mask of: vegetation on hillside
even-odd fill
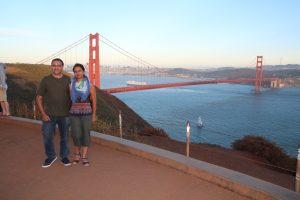
[[[241,139],[234,141],[232,144],[233,149],[250,153],[269,162],[270,164],[294,171],[295,171],[296,163],[296,159],[292,158],[285,153],[282,148],[281,148],[276,144],[270,141],[263,137],[259,136],[252,135],[249,135],[245,136]]]

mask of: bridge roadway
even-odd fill
[[[196,85],[209,84],[228,83],[247,83],[256,82],[256,79],[236,79],[232,80],[226,79],[222,79],[224,80],[215,80],[199,81],[179,82],[174,83],[154,84],[145,85],[135,86],[122,87],[106,89],[103,89],[104,92],[109,93],[113,93],[128,92],[132,91],[145,90],[163,88],[176,87],[183,86]],[[261,81],[269,81],[274,80],[277,78],[266,78]]]
[[[41,127],[38,125],[24,122],[20,122],[2,118],[0,121],[0,141],[1,147],[0,156],[2,161],[0,167],[0,189],[1,199],[6,200],[15,200],[19,199],[26,200],[42,200],[79,199],[83,200],[102,199],[108,200],[113,199],[131,200],[140,199],[146,200],[175,199],[191,199],[215,200],[219,199],[226,200],[226,199],[245,200],[246,198],[235,193],[176,170],[132,155],[92,143],[89,158],[91,162],[91,167],[83,167],[81,163],[77,165],[73,165],[66,167],[58,160],[50,167],[45,169],[41,167],[42,162],[45,157],[42,142]],[[56,149],[58,152],[58,135],[56,135]],[[71,146],[71,139],[69,143]]]

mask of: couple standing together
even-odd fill
[[[90,164],[87,157],[89,145],[90,145],[90,131],[92,123],[96,121],[96,94],[94,86],[90,82],[86,75],[84,75],[85,70],[83,64],[75,64],[73,68],[74,77],[70,79],[69,77],[63,74],[63,68],[64,64],[62,60],[58,58],[54,58],[51,63],[51,74],[43,78],[37,91],[37,95],[36,99],[38,107],[41,113],[43,123],[42,124],[43,139],[45,151],[47,158],[41,167],[45,168],[49,167],[57,158],[55,151],[53,140],[56,125],[58,125],[60,136],[60,154],[61,162],[66,166],[72,165],[68,158],[69,151],[68,146],[68,135],[69,125],[68,118],[70,119],[71,129],[71,133],[75,148],[75,154],[72,163],[77,165],[82,159],[83,166],[89,166]]]

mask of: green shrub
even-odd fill
[[[296,159],[292,158],[285,153],[282,148],[281,148],[276,144],[270,141],[263,137],[259,136],[252,135],[248,135],[243,138],[235,141],[234,141],[232,145],[233,149],[241,151],[247,152],[260,158],[262,158],[267,161],[271,164],[279,167],[288,169],[294,171],[296,166]]]
[[[150,136],[154,135],[157,136],[164,137],[168,137],[168,136],[164,130],[159,128],[145,127],[141,129],[138,133],[139,135]]]

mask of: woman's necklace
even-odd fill
[[[77,89],[82,89],[84,85],[84,80],[81,80],[77,86],[74,87]]]

